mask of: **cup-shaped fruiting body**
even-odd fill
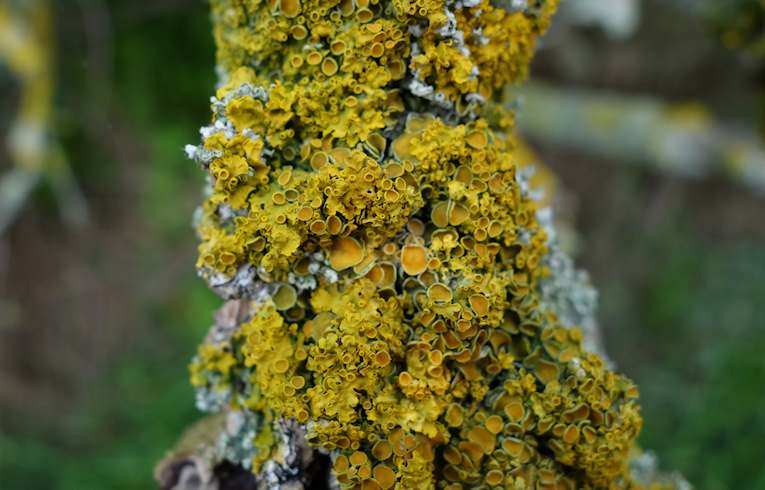
[[[505,84],[523,78],[537,37],[546,27],[556,1],[536,1],[213,0],[213,19],[224,82],[213,101],[213,125],[202,130],[203,144],[187,151],[210,172],[210,192],[196,223],[201,240],[198,270],[221,295],[246,300],[251,307],[230,333],[208,339],[191,367],[202,407],[228,406],[261,414],[266,423],[253,443],[249,461],[256,473],[266,471],[269,458],[279,459],[279,439],[267,424],[290,418],[305,426],[307,442],[332,454],[334,474],[341,488],[504,488],[519,489],[632,488],[626,461],[641,424],[633,383],[610,370],[599,356],[583,350],[580,330],[561,323],[540,292],[540,284],[551,272],[544,262],[550,252],[548,223],[538,217],[541,205],[520,165],[517,144],[511,134],[512,114],[492,103],[493,94]]]

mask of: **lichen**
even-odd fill
[[[278,429],[285,419],[304,427],[308,444],[331,455],[337,484],[346,489],[488,488],[531,489],[641,488],[629,475],[628,457],[641,425],[635,385],[582,346],[582,333],[551,299],[564,296],[550,293],[554,245],[545,201],[532,188],[523,149],[513,134],[513,113],[496,103],[495,90],[525,77],[537,37],[546,29],[557,1],[512,2],[511,6],[488,1],[262,0],[213,0],[213,18],[223,82],[212,102],[213,124],[202,129],[203,144],[186,150],[209,174],[209,192],[196,223],[201,240],[198,271],[215,289],[248,302],[248,307],[230,334],[207,339],[192,364],[192,382],[202,394],[200,407],[218,410],[222,405],[259,414],[263,424],[252,446],[252,468],[256,475],[268,473],[269,464],[285,456]]]

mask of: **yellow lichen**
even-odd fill
[[[225,347],[202,348],[192,369],[195,386],[218,380],[230,383],[231,403],[262,414],[268,422],[291,417],[306,427],[309,444],[332,452],[337,480],[343,488],[631,488],[625,461],[641,424],[631,382],[609,370],[598,356],[582,351],[580,332],[561,327],[553,312],[542,304],[538,288],[549,238],[536,214],[541,204],[528,194],[520,174],[524,151],[512,135],[512,113],[491,103],[492,94],[505,84],[524,78],[537,36],[544,31],[557,1],[538,1],[526,10],[510,11],[488,0],[458,6],[442,1],[213,0],[212,4],[219,63],[228,74],[213,103],[217,123],[204,132],[204,164],[211,176],[211,193],[203,206],[197,227],[201,240],[198,268],[211,281],[238,284],[240,272],[254,271],[251,280],[270,284],[269,292],[247,316]],[[273,454],[273,436],[259,435],[255,471]],[[449,123],[437,116],[445,111],[455,116]]]

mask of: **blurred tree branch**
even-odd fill
[[[701,177],[718,174],[759,194],[765,195],[765,146],[754,130],[725,125],[715,120],[701,104],[672,104],[653,97],[626,96],[594,91],[556,87],[536,82],[505,92],[506,101],[517,101],[521,108],[519,112],[519,125],[522,133],[539,141],[572,148],[616,161],[621,161],[672,174],[689,177]]]
[[[14,169],[7,174],[0,176],[0,188],[3,192],[0,202],[0,234],[9,226],[38,182],[44,178],[49,181],[60,203],[64,220],[72,225],[82,225],[88,221],[88,212],[85,200],[67,163],[63,152],[53,134],[52,122],[54,82],[53,63],[53,30],[50,6],[46,1],[40,0],[21,3],[8,0],[1,0],[0,5],[0,61],[4,62],[19,81],[21,92],[18,112],[8,135],[8,147]]]

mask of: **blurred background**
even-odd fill
[[[194,274],[195,241],[190,218],[201,197],[203,173],[184,157],[183,145],[198,142],[198,128],[209,120],[208,101],[215,84],[214,51],[206,2],[199,0],[0,0],[0,487],[4,489],[153,489],[151,469],[184,428],[198,417],[185,368],[220,302]],[[606,350],[614,363],[640,385],[645,424],[640,443],[655,452],[664,470],[680,470],[697,489],[765,489],[765,190],[765,2],[761,0],[567,0],[540,48],[531,83],[508,94],[508,101],[519,108],[519,127],[539,157],[560,176],[562,211],[571,226],[565,241],[600,292],[600,319]]]

